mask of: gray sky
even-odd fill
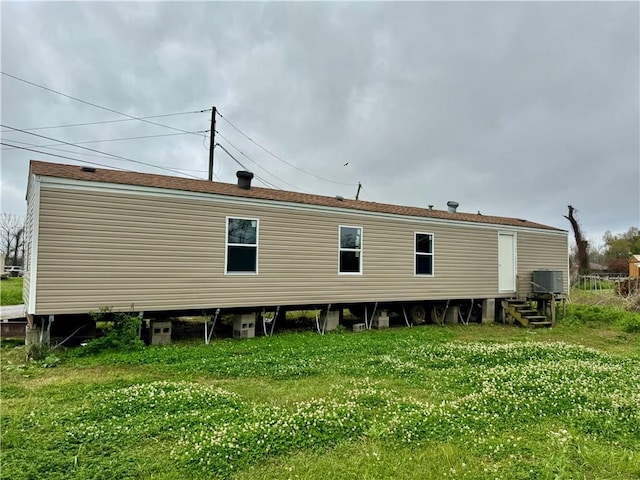
[[[100,106],[137,117],[200,111],[215,105],[225,118],[218,118],[216,140],[244,165],[275,186],[320,194],[354,197],[359,180],[363,185],[362,200],[445,209],[448,199],[460,202],[460,211],[525,218],[569,230],[567,204],[574,205],[587,236],[598,243],[606,229],[618,234],[640,224],[640,14],[638,2],[246,3],[74,3],[2,1],[2,72]],[[85,126],[30,131],[69,143],[180,133],[169,136],[83,144],[91,149],[207,178],[208,138],[134,120]],[[2,124],[19,129],[124,119],[128,117],[91,106],[2,75]],[[67,159],[3,147],[1,168],[2,212],[24,214],[28,159],[77,164]],[[174,175],[169,171],[117,159],[67,145],[40,147],[57,142],[2,128],[3,142],[64,156],[132,170]],[[210,111],[149,119],[183,131],[196,132],[210,129]],[[239,165],[221,149],[215,149],[215,175],[223,182],[234,182]],[[276,156],[279,160],[240,134],[225,119]]]

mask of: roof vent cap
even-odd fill
[[[86,166],[82,166],[81,169],[84,172],[94,173],[96,172],[96,168],[94,167]]]
[[[238,180],[238,187],[242,189],[249,190],[251,187],[251,181],[254,176],[252,172],[242,170],[235,172]]]
[[[429,204],[428,207],[429,210],[433,210],[434,206],[433,204]]]
[[[337,195],[336,194],[335,199],[339,201],[344,201],[344,197],[339,195]]]
[[[459,203],[455,201],[449,201],[447,202],[448,210],[451,213],[456,213]]]

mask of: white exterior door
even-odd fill
[[[516,238],[515,234],[506,234],[500,233],[498,245],[498,268],[499,292],[516,292],[516,273],[517,269],[516,254]]]

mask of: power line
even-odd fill
[[[112,123],[127,122],[135,119],[126,118],[128,119],[118,119],[102,121],[82,123],[60,125],[28,128],[23,129],[27,131],[31,131],[49,129],[65,128],[70,127],[85,126],[103,124]],[[209,107],[209,109],[187,112],[183,112],[168,114],[150,116],[140,117],[140,119],[146,120],[146,119],[167,117],[171,116],[175,116],[191,114],[204,113],[212,110]],[[9,132],[6,130],[2,130],[0,133],[4,133]]]
[[[94,143],[98,143],[129,140],[142,139],[155,138],[160,137],[173,136],[184,135],[184,133],[173,133],[169,134],[162,134],[142,136],[131,137],[127,137],[111,139],[96,140],[92,141],[72,142],[75,145],[89,144]],[[64,142],[60,143],[40,145],[31,145],[41,148],[46,148],[55,146],[66,143]],[[193,133],[207,133],[209,130],[203,130],[201,131],[191,132]],[[28,134],[31,134],[25,128],[23,131]],[[23,143],[16,140],[10,140],[17,143]],[[3,132],[10,132],[13,130],[3,130]],[[1,150],[7,150],[6,148]]]
[[[236,163],[246,171],[250,170],[238,160],[222,145],[218,143],[217,143],[213,146],[218,146],[224,150]]]
[[[228,155],[239,165],[243,168],[243,169],[248,171],[248,168],[245,166],[228,151],[224,146],[219,143],[216,143],[215,146],[222,148],[224,152]],[[255,173],[254,176],[264,184],[278,190],[282,189],[278,187],[267,181]]]
[[[139,161],[97,150],[68,142],[63,141],[53,138],[16,128],[6,125],[0,125],[0,127],[6,128],[30,135],[50,140],[97,153],[107,155],[111,157],[134,163],[145,165],[179,174],[188,176],[199,180],[200,178],[171,169],[172,168],[163,167],[145,162]]]
[[[150,124],[186,133],[193,134],[193,132],[191,132],[170,126],[151,121],[143,118],[131,115],[106,107],[101,106],[78,98],[35,83],[2,71],[0,71],[1,74],[32,86],[37,87],[73,100],[87,105],[124,116],[134,120],[138,120]]]
[[[198,172],[203,173],[207,173],[207,170],[197,169],[188,169],[186,168],[174,167],[178,170],[185,171]]]
[[[301,190],[296,186],[291,184],[272,173],[264,167],[260,165],[232,143],[229,139],[216,130],[216,133],[221,137],[228,143],[243,156],[254,164],[259,168],[263,170],[273,177],[286,185],[291,187],[296,190]]]
[[[77,159],[70,157],[41,151],[24,147],[9,144],[4,142],[0,142],[0,145],[10,146],[19,149],[33,152],[45,155],[52,156],[82,163],[86,163],[90,164],[119,170],[124,171],[131,171],[126,169],[118,167],[103,164],[86,160]]]
[[[12,142],[37,148],[46,148],[49,150],[53,150],[61,152],[70,153],[76,153],[76,152],[64,149],[55,148],[46,146],[42,146],[20,141],[14,140],[9,140]],[[25,148],[18,146],[14,146],[6,149],[18,149],[27,150],[47,155],[57,156],[62,158],[66,158],[71,160],[75,160],[75,159],[61,155],[56,155],[41,151],[30,149]],[[175,170],[191,172],[207,173],[207,170],[193,169],[175,167]],[[101,154],[83,153],[83,155],[91,156],[101,158],[109,157],[109,154]],[[95,164],[111,168],[119,168],[106,165]],[[219,180],[215,174],[214,173],[214,177]],[[2,143],[3,146],[8,144]],[[2,150],[6,150],[4,147]]]
[[[131,172],[131,170],[111,165],[102,164],[102,163],[78,159],[67,156],[52,153],[25,147],[11,144],[4,142],[0,142],[0,145],[13,148],[59,158],[81,163],[89,164],[122,171]],[[221,144],[218,143],[214,146],[219,146],[226,153],[237,163],[244,169],[248,169],[238,160]],[[282,190],[280,188],[272,184],[255,173],[255,177],[264,184],[278,190]],[[165,170],[170,170],[156,165],[144,163],[145,165],[148,165]],[[207,172],[204,170],[190,170],[192,171]],[[143,163],[127,159],[123,159],[125,160],[139,163]],[[200,179],[197,176],[192,178]],[[190,169],[181,169],[185,171]],[[104,155],[109,155],[105,153]]]
[[[368,197],[371,202],[375,201],[372,198],[364,188],[361,188],[361,191]]]
[[[36,148],[46,148],[47,150],[51,150],[68,153],[76,154],[78,152],[69,150],[57,148],[51,146],[43,145],[39,145],[27,142],[14,140],[15,139],[10,139],[9,141],[23,145],[25,145]],[[84,153],[82,154],[84,155],[101,158],[109,157],[109,155],[104,154]],[[1,148],[0,150],[11,150],[20,149],[21,147],[18,146],[14,147]]]
[[[358,184],[340,182],[325,178],[312,173],[305,170],[285,160],[279,156],[275,154],[254,140],[237,127],[231,122],[227,119],[218,111],[218,115],[233,128],[239,133],[247,139],[253,143],[261,149],[273,157],[298,170],[308,175],[321,180],[332,183],[340,185],[352,186],[356,186]]]

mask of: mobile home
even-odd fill
[[[446,210],[393,205],[254,187],[249,172],[238,172],[238,184],[31,161],[28,183],[27,244],[23,295],[29,319],[84,313],[106,307],[147,312],[188,311],[258,311],[265,308],[327,307],[400,306],[418,323],[439,303],[474,301],[484,306],[483,316],[490,321],[497,299],[525,298],[536,290],[532,277],[536,271],[556,271],[562,285],[559,294],[567,292],[568,272],[567,231],[522,219],[458,212],[454,203]]]

